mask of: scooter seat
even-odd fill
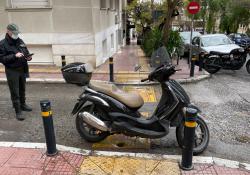
[[[144,102],[142,98],[138,93],[132,92],[126,92],[118,88],[116,85],[104,82],[92,81],[91,81],[88,87],[96,91],[103,93],[112,97],[126,105],[131,108],[140,108],[142,105],[143,107]]]

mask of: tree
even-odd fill
[[[135,27],[138,33],[141,34],[148,28],[152,25],[153,22],[152,21],[151,7],[151,3],[149,2],[140,2],[137,0],[133,0],[127,7],[126,12],[127,10],[128,18],[131,19],[135,23]]]
[[[222,14],[221,17],[220,29],[222,32],[226,32],[227,34],[232,33],[236,33],[240,25],[247,26],[249,25],[250,21],[250,10],[244,6],[242,6],[239,4],[232,3],[232,1],[227,3],[227,12]]]
[[[230,0],[197,0],[201,5],[201,11],[197,14],[195,15],[194,19],[202,19],[203,21],[204,29],[206,25],[206,29],[209,34],[210,33],[214,33],[215,31],[215,25],[218,18],[220,22],[219,27],[221,32],[225,32],[228,34],[233,32],[237,32],[239,25],[241,25],[248,26],[250,22],[250,2],[246,0],[236,0],[238,1]],[[193,0],[188,0],[186,4],[191,1]],[[190,17],[191,19],[191,15],[186,14]]]
[[[173,20],[173,15],[175,11],[176,9],[177,11],[177,5],[182,1],[178,0],[167,0],[166,3],[166,7],[167,11],[165,17],[164,23],[165,21],[165,23],[163,27],[163,41],[165,44],[166,45],[168,44],[169,40],[170,33],[171,29],[171,25]]]

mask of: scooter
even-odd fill
[[[71,114],[75,116],[76,128],[82,138],[90,142],[98,142],[104,139],[111,134],[123,134],[129,136],[136,136],[153,139],[161,138],[167,135],[170,127],[176,127],[176,135],[178,144],[182,148],[184,144],[184,122],[185,112],[187,108],[192,108],[198,110],[197,122],[195,138],[194,151],[195,155],[202,153],[207,148],[209,141],[209,130],[206,123],[202,118],[200,109],[191,103],[188,95],[178,82],[169,78],[177,71],[173,65],[162,65],[149,74],[148,78],[141,80],[142,82],[147,81],[157,81],[160,83],[162,90],[162,95],[158,105],[151,117],[145,118],[138,110],[142,107],[144,102],[142,98],[139,94],[125,92],[113,84],[100,82],[91,82],[84,87],[84,91],[80,96]]]

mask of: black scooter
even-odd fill
[[[207,148],[209,141],[209,130],[205,122],[202,118],[200,114],[201,111],[195,106],[190,103],[190,100],[187,94],[180,84],[174,80],[168,78],[177,71],[173,65],[164,65],[157,68],[149,74],[148,78],[141,81],[157,81],[160,83],[162,90],[162,96],[156,109],[151,117],[146,119],[146,118],[142,116],[138,110],[144,103],[142,98],[137,94],[124,92],[124,91],[118,88],[113,84],[98,82],[92,82],[84,87],[84,92],[79,97],[78,101],[73,109],[72,113],[76,118],[76,127],[81,137],[90,142],[97,142],[102,140],[112,134],[122,134],[130,136],[137,136],[145,138],[150,138],[152,139],[161,138],[167,135],[170,127],[176,127],[176,135],[179,146],[183,148],[184,142],[184,120],[185,112],[188,107],[197,109],[199,111],[196,130],[194,150],[194,154],[200,154]]]

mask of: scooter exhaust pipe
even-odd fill
[[[84,121],[85,122],[91,126],[102,131],[108,131],[109,129],[105,123],[101,120],[88,112],[80,112],[79,115]]]

